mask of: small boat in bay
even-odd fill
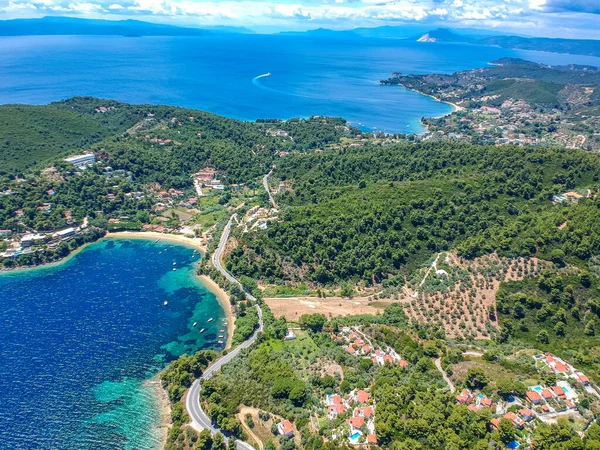
[[[200,331],[200,333],[203,333],[205,330],[203,327]]]
[[[193,325],[193,327],[196,327],[197,323],[198,322],[194,322]]]
[[[220,340],[219,339],[218,344],[223,344],[224,342]]]
[[[207,322],[212,322],[213,320],[213,318],[209,318]]]
[[[164,301],[163,305],[164,303],[164,306],[166,306],[168,305],[168,301]]]

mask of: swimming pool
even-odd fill
[[[515,441],[512,441],[505,446],[509,449],[516,449],[520,447],[520,446],[519,442]]]
[[[538,386],[533,386],[531,389],[536,392],[539,393],[541,392],[543,388],[541,386],[537,385]]]
[[[356,432],[350,436],[350,440],[354,440],[358,439],[361,435],[361,433],[360,432]]]

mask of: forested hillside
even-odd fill
[[[597,191],[600,163],[596,155],[554,149],[460,145],[456,144],[401,144],[384,148],[370,147],[289,158],[279,164],[274,175],[287,183],[290,188],[277,198],[284,210],[283,218],[259,234],[243,234],[242,243],[231,255],[230,267],[233,271],[274,282],[285,280],[308,280],[324,284],[351,279],[369,284],[382,282],[394,275],[406,275],[436,252],[455,248],[459,254],[471,258],[495,251],[504,256],[548,256],[553,249],[561,249],[568,260],[577,263],[600,251],[597,199],[585,199],[567,206],[552,203],[553,195],[576,189]],[[569,227],[558,228],[566,221]]]

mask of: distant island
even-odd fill
[[[240,33],[245,34],[254,32],[246,28],[221,26],[201,28],[188,28],[140,21],[131,19],[123,20],[84,19],[78,18],[54,16],[49,16],[38,19],[16,19],[0,21],[0,36],[56,35],[113,35],[129,37],[152,36],[202,36],[226,33]]]
[[[424,118],[422,122],[435,137],[445,136],[451,139],[468,140],[479,143],[553,145],[562,145],[568,148],[580,148],[593,151],[600,151],[600,71],[598,67],[578,65],[550,66],[513,58],[504,58],[491,62],[489,67],[458,72],[453,74],[405,75],[396,72],[390,79],[380,81],[385,85],[399,85],[456,105],[460,109],[451,115],[438,118]]]
[[[529,37],[501,35],[495,35],[491,30],[488,36],[477,36],[459,33],[446,28],[440,28],[412,38],[419,42],[434,42],[467,43],[515,49],[541,51],[576,54],[594,56],[600,56],[600,41],[596,40],[572,39]]]

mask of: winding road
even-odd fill
[[[270,172],[265,175],[262,180],[263,185],[268,195],[270,201],[274,208],[278,208],[278,206],[275,201],[269,188],[268,183],[268,177],[273,173],[272,169],[271,168]]]
[[[201,381],[211,378],[215,374],[226,364],[235,358],[242,349],[250,347],[255,341],[259,332],[263,331],[262,311],[258,303],[256,307],[259,319],[259,327],[248,339],[225,355],[215,361],[205,370],[200,378],[195,380],[187,393],[185,405],[188,413],[191,419],[191,425],[195,430],[200,431],[206,429],[210,430],[213,435],[220,431],[211,421],[200,405],[199,397],[201,389]],[[217,270],[230,282],[238,284],[244,291],[249,300],[256,301],[256,298],[244,289],[240,282],[227,271],[222,265],[221,261],[224,249],[230,234],[233,220],[237,217],[233,214],[224,229],[220,239],[219,244],[212,256],[212,262]],[[238,450],[254,450],[254,447],[244,441],[236,440],[236,446]]]

